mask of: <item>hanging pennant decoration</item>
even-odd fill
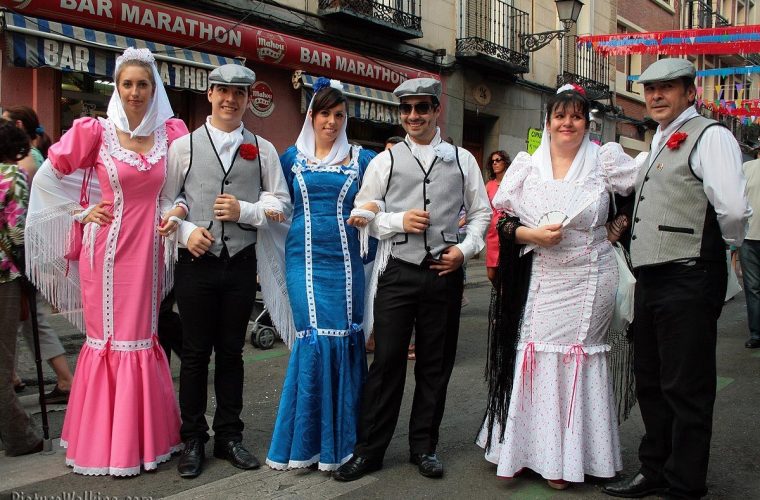
[[[669,55],[676,56],[706,54],[744,54],[760,52],[760,25],[747,25],[745,26],[730,26],[718,28],[677,30],[657,32],[627,33],[604,35],[584,35],[577,38],[578,45],[585,45],[592,48],[595,52],[606,55],[651,54]]]
[[[699,70],[695,73],[697,77],[742,75],[747,75],[760,73],[760,66],[743,66],[739,67],[732,67]],[[626,78],[630,81],[637,81],[640,75],[630,75]]]

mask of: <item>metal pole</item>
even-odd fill
[[[29,306],[29,313],[31,318],[35,359],[37,374],[39,393],[39,401],[41,410],[43,437],[43,452],[52,453],[52,442],[50,438],[45,393],[44,379],[39,338],[39,329],[37,317],[37,307],[36,298],[37,292],[33,284],[25,277],[23,279],[23,287],[26,293]]]

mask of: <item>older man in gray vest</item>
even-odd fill
[[[413,327],[416,335],[415,391],[409,427],[410,460],[424,477],[443,476],[443,467],[436,454],[440,424],[443,416],[447,387],[455,359],[463,286],[462,264],[484,248],[483,236],[490,220],[491,211],[478,164],[469,152],[442,141],[437,123],[440,113],[441,83],[436,79],[420,78],[403,82],[394,92],[401,100],[399,108],[402,125],[407,133],[405,140],[378,155],[370,164],[355,202],[357,208],[372,200],[384,200],[386,210],[377,214],[370,225],[370,233],[381,240],[376,265],[385,269],[379,278],[374,309],[375,352],[362,399],[358,435],[353,457],[335,472],[334,477],[342,481],[355,480],[380,467],[396,426],[403,394],[407,367],[407,351]],[[458,236],[459,213],[464,206],[467,216],[466,235],[460,243]]]
[[[637,178],[631,240],[631,258],[637,278],[633,330],[637,395],[646,432],[639,447],[640,471],[631,478],[604,488],[605,493],[615,496],[633,498],[659,493],[676,498],[698,498],[705,495],[714,402],[716,393],[716,345],[717,323],[725,297],[727,280],[725,244],[741,246],[750,210],[747,201],[739,146],[730,131],[715,121],[700,116],[695,109],[695,67],[686,59],[663,59],[651,65],[641,76],[648,113],[659,124],[649,154]]]
[[[251,98],[250,89],[255,80],[254,72],[243,66],[228,64],[210,72],[207,96],[213,110],[206,122],[189,135],[175,141],[169,151],[166,193],[184,198],[189,212],[179,228],[180,249],[175,274],[175,293],[183,327],[183,351],[180,374],[179,400],[182,420],[181,433],[185,448],[177,466],[180,476],[190,478],[200,475],[205,454],[205,444],[208,439],[206,418],[208,365],[212,350],[215,354],[214,383],[217,404],[212,427],[215,434],[214,456],[228,460],[240,469],[257,469],[260,463],[242,444],[243,421],[239,418],[242,410],[243,367],[242,350],[256,292],[257,272],[255,245],[258,227],[270,220],[281,221],[290,198],[275,148],[271,143],[245,129],[241,120]]]

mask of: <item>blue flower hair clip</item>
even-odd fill
[[[325,77],[320,77],[313,83],[313,90],[315,94],[322,89],[326,87],[331,87],[341,91],[343,90],[343,86],[339,80],[332,80]]]
[[[40,126],[36,127],[35,131],[37,134],[41,134],[44,133],[44,127],[42,125],[38,125]]]

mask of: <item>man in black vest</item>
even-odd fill
[[[167,182],[163,195],[184,198],[188,212],[178,231],[181,245],[175,275],[175,293],[183,327],[183,339],[179,399],[182,420],[181,433],[185,448],[177,466],[181,477],[192,478],[201,474],[208,428],[206,420],[208,366],[211,353],[215,352],[214,383],[217,406],[214,417],[214,456],[229,460],[236,468],[253,469],[260,467],[259,461],[242,445],[243,422],[240,418],[244,370],[242,356],[247,324],[251,314],[256,291],[256,228],[270,220],[281,221],[290,200],[276,150],[271,143],[243,128],[242,118],[251,98],[251,86],[255,80],[254,72],[243,66],[228,64],[210,72],[207,96],[213,110],[206,122],[191,134],[175,141],[169,151]]]
[[[698,114],[695,108],[695,67],[686,59],[663,59],[651,65],[641,76],[648,113],[659,125],[647,157],[638,176],[631,234],[631,257],[637,279],[635,294],[635,316],[632,328],[635,354],[634,363],[637,395],[646,431],[639,448],[640,471],[632,477],[602,489],[608,495],[631,498],[661,493],[674,498],[698,498],[705,495],[713,410],[716,393],[716,345],[717,323],[725,297],[727,280],[725,244],[740,246],[744,238],[747,218],[751,212],[744,194],[745,183],[738,143],[727,128]]]
[[[355,202],[357,208],[372,200],[384,200],[386,210],[377,214],[370,225],[370,233],[381,240],[375,266],[384,270],[378,280],[374,311],[375,352],[363,395],[357,440],[353,457],[334,473],[335,480],[353,481],[381,467],[384,454],[392,438],[400,410],[407,367],[407,351],[413,327],[416,338],[415,392],[409,427],[410,460],[423,476],[437,478],[443,476],[443,467],[436,454],[439,428],[443,416],[447,387],[455,360],[463,286],[462,264],[484,248],[483,236],[490,220],[491,210],[478,164],[470,153],[441,140],[437,122],[440,112],[441,84],[437,79],[419,78],[405,81],[393,92],[402,100],[399,108],[402,125],[407,133],[405,140],[378,155],[370,164]],[[466,235],[460,243],[458,236],[459,213],[463,206],[467,215]]]

